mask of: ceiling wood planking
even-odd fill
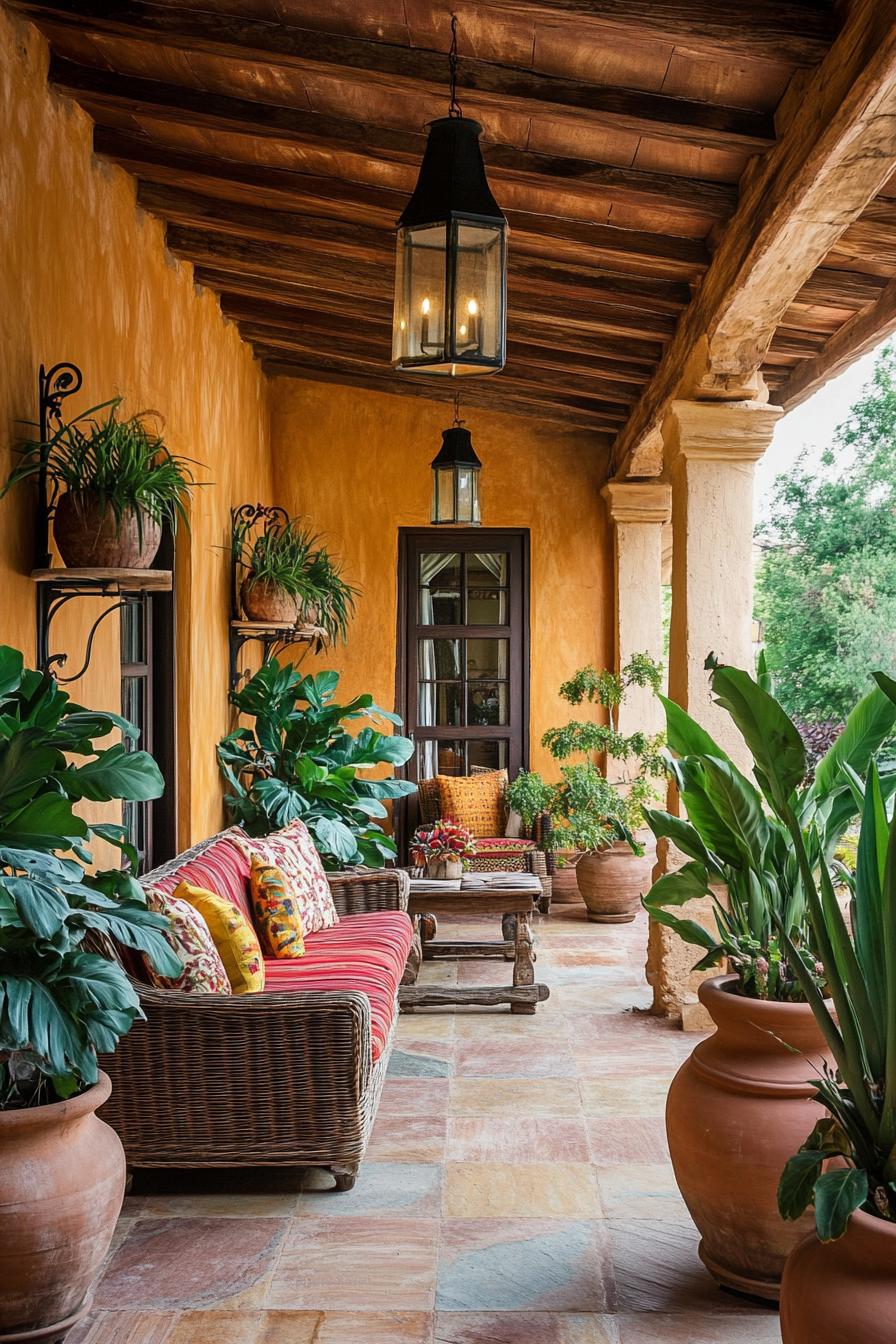
[[[132,77],[76,64],[55,55],[51,60],[49,76],[53,84],[93,108],[111,107],[138,117],[143,114],[200,126],[236,129],[258,137],[294,141],[314,147],[351,152],[370,159],[381,155],[400,163],[418,165],[425,147],[425,136],[412,131],[367,125],[301,109],[208,93],[202,90]],[[509,145],[484,145],[486,163],[497,184],[503,176],[591,187],[608,200],[632,201],[701,212],[716,218],[726,218],[736,206],[737,188],[728,184],[616,167],[570,157],[534,154]]]
[[[344,80],[347,74],[362,87],[370,85],[403,95],[415,90],[436,100],[445,100],[448,67],[444,50],[432,50],[263,21],[248,17],[181,8],[166,8],[134,0],[120,0],[112,14],[106,0],[57,0],[50,4],[18,4],[20,9],[51,21],[52,34],[89,31],[249,62],[263,61],[269,66],[324,73]],[[727,149],[736,144],[757,151],[768,147],[775,139],[773,121],[767,113],[635,89],[602,85],[465,57],[458,70],[459,96],[470,95],[470,107],[512,111],[525,116],[574,116],[574,125],[618,126],[632,133]]]
[[[896,329],[896,278],[883,289],[874,305],[858,313],[832,336],[818,353],[795,368],[775,398],[787,411],[804,401],[830,379],[842,372],[861,355],[873,350]]]

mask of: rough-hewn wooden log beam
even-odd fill
[[[215,94],[200,89],[163,83],[78,64],[56,56],[51,59],[49,77],[53,84],[85,105],[93,114],[102,107],[170,122],[245,134],[370,157],[384,157],[399,163],[418,164],[425,148],[425,136],[415,132],[359,123],[302,109]],[[484,144],[484,157],[496,184],[503,177],[593,188],[609,201],[644,203],[662,208],[698,212],[714,218],[726,218],[737,203],[736,185],[604,165],[585,159],[534,153],[510,145]]]
[[[143,207],[170,222],[191,229],[208,229],[226,236],[273,243],[298,248],[311,255],[357,258],[390,268],[394,265],[394,233],[389,230],[286,211],[260,210],[256,206],[225,202],[215,197],[170,187],[141,183],[137,199]],[[683,282],[616,274],[609,268],[510,254],[509,269],[512,284],[543,287],[547,292],[577,294],[586,302],[592,298],[641,311],[678,314],[690,299],[690,290]]]
[[[308,29],[286,23],[263,21],[250,16],[144,3],[140,0],[119,0],[112,11],[107,0],[53,0],[49,3],[16,0],[16,6],[37,21],[50,21],[52,35],[62,41],[67,28],[179,49],[319,74],[406,95],[413,92],[445,98],[445,52]],[[602,86],[464,56],[458,69],[459,90],[475,95],[475,109],[575,118],[577,125],[614,126],[638,135],[672,139],[706,147],[765,149],[775,140],[773,119],[766,113],[613,86]]]
[[[880,190],[896,163],[896,14],[892,3],[881,6],[874,0],[857,0],[838,39],[808,87],[799,111],[774,149],[746,175],[739,208],[723,233],[712,263],[658,369],[615,447],[615,461],[626,465],[641,441],[651,441],[674,395],[743,399],[756,392],[758,372],[782,315],[841,234]]]
[[[874,305],[858,313],[832,336],[817,354],[796,367],[775,395],[774,400],[788,411],[805,400],[828,381],[846,369],[860,356],[874,349],[888,336],[896,330],[896,279],[887,285]]]
[[[95,152],[113,158],[141,180],[209,192],[237,202],[299,210],[353,222],[393,228],[408,198],[404,192],[333,178],[184,152],[143,137],[99,125],[94,130]],[[709,254],[700,240],[596,224],[567,216],[561,210],[548,216],[533,212],[507,211],[515,251],[535,255],[556,255],[560,247],[579,253],[581,260],[639,273],[696,281],[709,263]]]

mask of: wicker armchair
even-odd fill
[[[102,1117],[119,1132],[130,1167],[322,1166],[333,1172],[338,1190],[351,1189],[364,1154],[377,1109],[393,1043],[393,1032],[375,1062],[372,1056],[369,999],[360,991],[295,990],[236,997],[191,994],[151,988],[134,980],[147,1021],[139,1022],[102,1063],[114,1086]],[[408,908],[408,877],[401,871],[332,874],[330,884],[339,916]],[[170,864],[143,879],[146,883],[173,870]],[[202,852],[201,845],[174,861],[174,865]]]

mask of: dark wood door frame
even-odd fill
[[[508,548],[511,554],[518,550],[520,573],[509,577],[510,604],[509,623],[518,622],[521,653],[518,664],[513,665],[513,649],[509,649],[511,694],[518,699],[519,725],[519,760],[513,759],[508,751],[508,769],[528,769],[529,751],[530,678],[530,533],[528,528],[431,528],[399,528],[397,657],[396,662],[396,708],[406,725],[417,718],[410,702],[411,669],[408,649],[416,635],[409,637],[412,612],[411,602],[416,600],[417,558],[421,551],[441,549],[468,552],[490,552]],[[413,797],[395,808],[395,823],[401,854],[416,822],[416,804]],[[432,626],[434,638],[458,638],[460,629],[469,638],[468,627]],[[476,637],[489,638],[504,636],[504,627],[475,626]],[[496,736],[494,726],[464,729],[466,736],[492,739]],[[417,751],[399,773],[405,777],[417,779]],[[451,737],[452,729],[445,726],[442,736]],[[517,611],[513,613],[515,598],[518,603]]]

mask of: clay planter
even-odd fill
[[[299,604],[297,598],[279,585],[264,579],[251,583],[249,576],[243,582],[241,588],[242,605],[247,618],[252,621],[285,625],[296,625],[299,615]]]
[[[667,1099],[666,1124],[672,1162],[678,1186],[701,1236],[700,1256],[714,1278],[724,1287],[776,1301],[786,1257],[814,1225],[811,1213],[796,1222],[784,1222],[777,1211],[776,1191],[782,1170],[824,1113],[809,1082],[828,1056],[820,1030],[807,1004],[758,1001],[736,993],[736,975],[714,977],[700,984],[698,995],[719,1030],[699,1044],[674,1077]]]
[[[425,867],[426,877],[431,880],[457,880],[461,878],[463,873],[462,859],[450,857],[434,857],[427,860]]]
[[[580,857],[578,851],[557,851],[556,859],[564,858],[565,862],[562,868],[558,863],[552,875],[552,904],[582,904],[582,897],[578,885],[576,868]]]
[[[781,1328],[783,1344],[845,1344],[846,1340],[864,1344],[893,1344],[896,1339],[896,1225],[860,1211],[852,1215],[842,1238],[826,1244],[820,1242],[814,1232],[799,1243],[788,1259],[781,1286]]]
[[[74,1099],[31,1109],[0,1112],[0,1149],[3,1173],[0,1182],[0,1341],[58,1341],[88,1311],[91,1293],[109,1247],[125,1192],[125,1155],[117,1134],[94,1113],[110,1096],[111,1082],[102,1072],[96,1085]]]
[[[585,903],[590,921],[604,923],[620,923],[633,921],[640,907],[640,897],[650,889],[655,858],[655,847],[651,836],[644,844],[644,856],[636,855],[626,842],[617,842],[603,850],[583,854],[575,869],[578,889]]]
[[[56,545],[66,566],[72,568],[92,568],[141,569],[150,567],[158,551],[161,540],[161,525],[144,512],[139,513],[133,509],[125,510],[120,521],[101,496],[88,491],[67,492],[58,499],[54,514],[53,529]]]

